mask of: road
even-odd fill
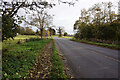
[[[120,60],[118,60],[118,52],[119,51],[106,48],[100,47],[94,45],[90,45],[82,43],[78,43],[78,42],[71,41],[67,39],[62,38],[54,37],[54,39],[56,43],[60,50],[67,60],[67,65],[68,63],[69,67],[75,78],[118,78],[119,72],[118,66],[120,62]]]

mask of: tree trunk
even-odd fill
[[[51,29],[50,31],[50,37],[51,35]]]
[[[43,29],[41,29],[41,38],[42,40],[43,33]]]

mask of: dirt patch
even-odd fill
[[[42,53],[40,53],[40,55],[36,61],[34,65],[34,66],[33,70],[29,71],[29,76],[30,80],[33,80],[33,77],[35,79],[40,78],[41,79],[50,78],[50,73],[51,75],[50,71],[51,73],[52,62],[51,64],[52,51],[53,53],[52,47],[53,43],[52,45],[52,40],[50,40],[50,42],[44,46]]]

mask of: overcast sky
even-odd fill
[[[120,0],[79,0],[74,6],[70,6],[66,4],[63,4],[57,5],[52,9],[48,12],[55,15],[54,17],[53,24],[56,26],[63,26],[66,32],[68,32],[70,34],[74,34],[73,30],[73,26],[75,21],[79,19],[77,18],[79,18],[81,9],[85,8],[86,9],[90,8],[91,6],[92,8],[92,4],[93,5],[100,2],[109,2],[109,1],[113,3],[114,6],[116,6],[116,9],[115,9],[117,13],[117,8],[118,4],[116,3]]]
[[[85,8],[86,9],[87,9],[91,7],[95,4],[103,2],[109,2],[109,1],[113,3],[114,6],[116,6],[114,12],[115,10],[117,14],[118,6],[117,8],[118,4],[118,1],[120,0],[78,0],[74,6],[70,6],[66,4],[61,4],[63,3],[59,4],[58,4],[48,11],[50,14],[55,15],[53,18],[53,25],[57,26],[56,27],[56,28],[60,26],[63,26],[65,31],[70,34],[74,34],[73,27],[73,26],[75,22],[75,21],[79,19],[81,9]],[[18,14],[19,13],[21,15],[23,14],[23,10],[19,10]],[[35,31],[37,30],[35,27],[31,28]],[[25,26],[23,27],[27,26],[27,25],[23,23],[22,26]],[[63,1],[65,0],[61,0]],[[69,1],[71,0],[67,0]]]

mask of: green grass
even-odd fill
[[[120,49],[120,45],[112,44],[100,43],[94,42],[92,41],[82,40],[70,39],[73,41],[85,43],[95,45],[105,47],[113,49]]]
[[[0,40],[0,50],[2,50],[2,42]]]
[[[33,69],[33,66],[37,57],[39,56],[45,44],[47,44],[49,41],[49,39],[39,40],[35,37],[37,36],[24,36],[20,35],[16,37],[15,40],[9,40],[5,41],[2,43],[4,47],[3,47],[2,64],[2,79],[6,79],[6,78],[10,79],[15,78],[28,78],[29,70]],[[52,61],[51,59],[52,63],[51,78],[53,79],[64,78],[62,79],[67,79],[67,77],[64,71],[64,66],[58,52],[54,42],[53,43],[53,50]],[[22,40],[29,39],[29,38],[36,38],[36,40],[30,41],[25,42],[21,44],[15,44],[20,40]],[[33,39],[30,39],[31,40]]]
[[[52,77],[50,78],[57,80],[55,79],[61,78],[66,80],[67,78],[67,77],[64,71],[64,66],[58,52],[54,42],[53,40],[53,49],[52,62],[52,66],[51,75]]]
[[[32,38],[36,38],[38,36],[32,35],[19,35],[14,38],[16,39],[27,39]]]
[[[68,36],[62,36],[62,38],[72,39],[74,37]]]
[[[3,49],[10,46],[11,45],[12,45],[16,44],[19,40],[24,41],[26,39],[33,38],[37,38],[37,36],[31,35],[19,35],[15,37],[14,40],[10,39],[3,41],[2,46]]]
[[[21,44],[16,44],[16,42],[17,40],[23,38],[21,39],[25,38],[23,39],[29,38],[26,36],[19,36],[19,37],[14,40],[16,41],[10,42],[8,40],[6,44],[4,44],[4,41],[3,43],[4,45],[8,45],[4,47],[3,50],[4,51],[2,55],[2,77],[3,79],[7,78],[11,79],[12,78],[21,78],[26,77],[27,79],[29,71],[29,70],[33,68],[33,65],[36,59],[40,54],[42,50],[43,46],[49,42],[49,39],[39,40],[37,40],[25,42]]]

